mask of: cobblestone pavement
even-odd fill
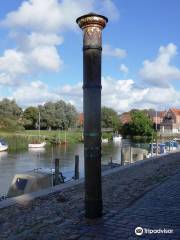
[[[103,189],[104,215],[103,219],[96,222],[88,222],[84,218],[84,206],[83,202],[84,196],[84,191],[83,184],[78,185],[65,190],[36,199],[30,202],[26,202],[22,205],[18,204],[0,210],[0,239],[19,240],[83,240],[111,240],[127,240],[146,239],[161,240],[165,239],[170,240],[180,240],[180,153],[175,153],[161,158],[146,161],[141,164],[132,166],[107,176],[103,177]],[[134,233],[134,229],[138,226],[151,229],[163,228],[173,229],[175,234],[144,234],[138,238]]]
[[[149,240],[147,239],[156,240],[180,240],[180,173],[179,173],[151,191],[146,194],[140,199],[134,203],[131,207],[127,208],[123,211],[111,212],[107,215],[101,223],[95,225],[88,230],[79,240],[90,240],[95,239],[102,240],[100,239],[109,240],[133,240],[138,239]],[[150,234],[145,233],[140,236],[135,236],[135,227],[140,227],[153,230],[163,229],[169,230],[173,233],[155,233],[157,234],[149,233]],[[80,225],[78,229],[81,229],[82,225]],[[77,226],[76,225],[76,232],[78,228]]]

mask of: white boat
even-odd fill
[[[28,147],[31,148],[44,148],[46,144],[46,142],[41,142],[43,143],[34,143],[28,144]]]
[[[167,154],[166,147],[167,146],[163,143],[157,143],[159,144],[154,143],[153,144],[149,144],[149,155],[148,153],[147,158],[153,157],[159,155],[163,155]],[[157,148],[158,145],[158,150]]]
[[[108,138],[104,138],[106,139],[102,139],[102,143],[108,143]]]
[[[0,152],[5,151],[7,151],[8,147],[8,146],[5,142],[1,140],[0,143]]]
[[[40,111],[39,114],[39,141],[32,143],[28,144],[28,148],[32,148],[30,149],[35,148],[44,148],[46,144],[46,142],[40,142]]]
[[[122,141],[122,137],[119,133],[119,135],[114,135],[113,138],[113,142],[121,142]]]

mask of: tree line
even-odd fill
[[[13,130],[34,129],[38,129],[39,125],[39,112],[40,114],[40,125],[41,129],[56,130],[66,130],[70,128],[83,128],[83,121],[80,125],[78,122],[78,112],[75,107],[71,103],[67,103],[62,100],[55,102],[48,102],[43,105],[40,105],[36,107],[32,106],[28,107],[23,110],[14,100],[10,100],[6,98],[0,101],[0,129]],[[146,110],[134,110],[130,111],[130,120],[128,123],[122,124],[120,120],[120,117],[116,111],[111,108],[106,107],[102,107],[101,114],[101,124],[102,128],[110,128],[114,132],[120,133],[124,136],[150,136],[154,134],[153,123],[147,115]]]
[[[38,107],[30,106],[23,110],[22,108],[18,106],[15,100],[10,100],[6,98],[0,101],[0,128],[3,129],[12,130],[33,129],[37,129],[39,126],[39,112],[40,114],[40,120],[41,118],[40,125],[41,129],[45,129],[52,130],[59,129],[64,130],[70,128],[75,127],[78,113],[74,106],[61,100],[56,102],[48,102],[43,105],[39,105]]]

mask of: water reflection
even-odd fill
[[[37,168],[54,168],[54,159],[59,157],[60,161],[60,170],[65,174],[73,176],[75,155],[79,155],[80,171],[80,177],[83,177],[84,173],[83,168],[84,170],[84,155],[83,157],[84,145],[81,143],[77,143],[79,144],[52,146],[48,146],[44,149],[29,149],[28,151],[19,153],[14,153],[0,152],[0,195],[6,194],[13,177],[17,173],[18,173],[30,170]],[[120,163],[121,149],[120,144],[104,143],[102,146],[102,163],[107,164],[110,160],[112,156],[113,162]]]

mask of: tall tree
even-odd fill
[[[150,136],[152,135],[154,131],[153,128],[153,124],[151,120],[144,111],[136,110],[131,112],[131,121],[123,126],[122,130],[123,130],[124,135],[139,136]]]
[[[115,132],[119,132],[121,128],[122,124],[121,125],[120,119],[116,111],[111,108],[106,107],[102,107],[101,112],[101,124],[102,128],[112,128]]]
[[[47,102],[46,104],[39,106],[39,109],[41,113],[41,124],[42,128],[51,129],[63,129],[61,130],[67,129],[71,127],[74,127],[76,122],[77,116],[77,112],[74,106],[70,104],[65,103],[65,102],[61,100],[59,101],[54,103],[52,102]]]
[[[4,98],[4,99],[0,101],[0,113],[1,117],[2,115],[6,117],[13,118],[17,119],[21,117],[23,112],[22,110],[17,104],[14,100],[10,100],[6,98]]]
[[[38,119],[38,115],[39,111],[37,107],[28,107],[24,112],[23,116],[24,120],[24,124],[25,128],[31,129],[35,129],[37,126]]]
[[[21,130],[23,129],[22,122],[22,115],[23,111],[22,110],[17,104],[14,100],[10,100],[6,98],[0,101],[0,127],[1,129],[5,129],[10,131],[17,130]]]

